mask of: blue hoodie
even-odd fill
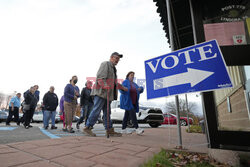
[[[126,110],[133,110],[134,108],[133,103],[132,105],[132,100],[130,96],[130,90],[131,88],[130,81],[127,79],[123,81],[122,85],[127,88],[128,88],[128,91],[119,90],[121,94],[120,99],[120,108]],[[138,102],[140,97],[140,93],[142,93],[144,89],[142,88],[144,87],[139,87],[136,83],[132,82],[133,86],[135,87],[137,91],[136,108],[136,112],[139,112],[139,107]],[[138,91],[138,88],[141,88],[141,91]]]

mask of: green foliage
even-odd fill
[[[158,167],[156,166],[163,167],[173,167],[174,165],[170,162],[166,156],[166,150],[163,150],[162,148],[161,153],[160,151],[157,155],[156,153],[153,158],[147,162],[140,166],[143,167]]]
[[[202,133],[202,129],[201,126],[197,125],[190,125],[190,132],[188,133]],[[188,128],[186,128],[186,132],[188,132]]]
[[[211,167],[219,165],[221,166],[223,165],[209,158],[207,154],[192,153],[188,152],[176,151],[167,151],[163,149],[157,154],[155,154],[153,158],[147,162],[140,166],[141,167],[169,167],[180,166],[191,167]]]

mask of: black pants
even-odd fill
[[[14,109],[12,112],[12,107],[9,107],[9,113],[8,117],[6,121],[6,124],[9,124],[11,121],[14,114],[14,120],[17,124],[18,123],[19,117],[19,108],[18,107],[14,107]]]
[[[27,110],[26,110],[23,116],[24,126],[29,126],[32,118],[33,118],[34,113],[35,109],[31,108],[33,109]]]
[[[131,119],[133,124],[136,130],[138,127],[138,123],[136,115],[136,109],[134,106],[134,109],[129,111],[127,110],[125,110],[124,116],[122,124],[122,129],[126,129],[128,120],[129,120],[129,118]]]

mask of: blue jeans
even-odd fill
[[[44,122],[44,127],[48,127],[49,125],[49,121],[51,118],[52,126],[55,126],[55,121],[56,111],[51,111],[45,110],[44,113],[43,124]]]
[[[95,96],[94,99],[94,105],[93,109],[90,114],[86,124],[86,127],[93,127],[98,119],[98,118],[100,114],[101,110],[103,110],[103,116],[105,129],[107,129],[107,99],[104,99],[98,96]],[[112,122],[110,118],[111,111],[110,104],[112,102],[109,102],[109,116],[108,114],[109,120],[109,129],[112,128]]]
[[[89,104],[83,106],[81,110],[81,116],[77,123],[79,124],[83,123],[84,119],[86,119],[87,120],[89,116],[91,111],[92,111],[94,103],[93,105],[93,103],[89,103]],[[85,124],[86,126],[86,121]]]

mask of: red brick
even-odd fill
[[[114,146],[114,147],[127,150],[131,150],[137,152],[141,152],[146,150],[147,149],[149,148],[147,147],[141,146],[129,144],[119,144],[121,145]]]
[[[37,161],[39,162],[35,162],[24,164],[16,167],[58,167],[58,165],[52,162],[44,161]]]
[[[3,167],[18,165],[27,163],[36,161],[41,160],[41,159],[30,154],[24,153],[26,152],[20,152],[19,150],[19,152],[3,154],[0,154],[0,160],[1,164],[0,166]]]
[[[123,154],[119,154],[113,152],[107,153],[88,159],[94,161],[99,164],[103,164],[108,166],[117,167],[137,167],[144,161],[142,160],[144,159],[133,156]]]
[[[17,152],[19,151],[13,148],[7,147],[8,148],[4,148],[0,149],[0,154],[12,153]]]
[[[101,146],[99,145],[85,145],[87,146],[76,147],[78,148],[73,148],[74,150],[88,152],[98,155],[98,154],[102,154],[106,152],[108,152],[116,149],[112,147]]]
[[[89,167],[95,165],[95,163],[91,161],[87,160],[74,157],[70,155],[66,155],[68,156],[64,156],[54,159],[50,160],[61,165],[65,167]]]
[[[25,150],[28,152],[29,152],[38,156],[46,159],[50,159],[62,156],[76,152],[72,149],[68,148],[63,148],[63,145],[59,145],[61,146],[55,146],[41,147],[33,149]]]
[[[86,159],[90,158],[94,156],[95,156],[95,154],[88,152],[82,151],[84,152],[78,152],[71,155],[78,158]]]

